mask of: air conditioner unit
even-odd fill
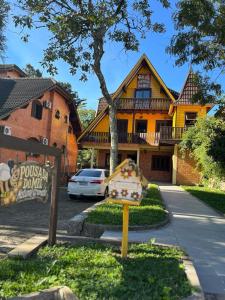
[[[48,144],[48,138],[44,137],[42,137],[41,140],[42,144],[47,146]]]
[[[48,109],[51,109],[52,107],[52,102],[49,100],[47,100],[43,102],[43,106]]]
[[[11,127],[7,126],[0,126],[0,133],[1,133],[5,135],[11,135]]]

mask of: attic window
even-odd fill
[[[197,119],[197,113],[195,112],[186,112],[185,115],[185,126],[190,126],[194,125]]]
[[[137,79],[137,88],[140,89],[146,88],[150,88],[150,74],[138,74]]]
[[[32,104],[31,116],[39,120],[43,119],[42,118],[42,115],[43,107],[40,101],[36,100],[37,101],[33,101]]]
[[[56,119],[60,119],[60,111],[58,109],[55,113],[55,117]]]

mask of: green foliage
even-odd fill
[[[78,112],[79,116],[83,129],[87,128],[90,123],[95,117],[95,110],[92,109],[80,108],[79,107]]]
[[[9,7],[8,3],[4,0],[0,0],[0,56],[2,56],[5,49],[5,44],[6,40],[4,32],[5,27],[6,23],[7,15],[8,15]]]
[[[178,65],[182,65],[187,62],[198,65],[202,65],[206,71],[218,68],[221,70],[218,76],[224,74],[225,64],[225,2],[220,0],[211,1],[205,0],[201,1],[191,0],[179,0],[177,3],[177,8],[173,16],[174,21],[177,32],[173,37],[170,45],[167,50],[171,54],[177,57],[176,64]],[[208,77],[200,76],[200,84],[199,97],[198,101],[202,99],[201,103],[217,103],[225,105],[224,98],[221,98],[221,86],[214,82],[210,82]]]
[[[79,98],[78,93],[75,91],[73,89],[71,84],[67,82],[64,82],[58,81],[58,85],[59,83],[71,96],[76,106],[77,107],[81,107],[85,105],[86,105],[86,99],[83,99]]]
[[[209,188],[205,187],[183,186],[184,189],[189,192],[194,196],[203,201],[212,207],[225,214],[225,192],[222,192],[221,190]]]
[[[103,0],[97,1],[63,1],[65,0],[53,1],[38,0],[34,1],[24,0],[19,0],[18,2],[24,12],[20,16],[14,15],[15,24],[29,29],[40,27],[40,24],[51,32],[52,37],[47,48],[44,53],[44,60],[43,64],[47,67],[50,73],[57,73],[57,68],[52,64],[56,59],[62,59],[69,63],[71,68],[71,73],[75,74],[78,69],[82,72],[81,80],[85,80],[88,72],[95,68],[97,61],[94,57],[94,52],[101,58],[104,52],[101,47],[107,40],[121,43],[124,49],[135,51],[139,49],[139,38],[145,38],[147,30],[151,30],[157,32],[163,32],[164,28],[163,24],[151,21],[152,12],[148,0],[134,1]],[[160,0],[164,7],[168,7],[168,1]]]
[[[202,170],[203,180],[210,181],[212,184],[217,182],[219,184],[220,181],[224,180],[225,176],[225,157],[224,153],[225,141],[225,121],[221,119],[217,119],[213,117],[208,117],[204,118],[199,118],[195,125],[187,130],[183,136],[180,146],[183,153],[188,150],[191,151],[198,164]],[[216,180],[219,179],[219,181]]]
[[[25,69],[24,67],[24,72],[26,73],[28,77],[35,78],[35,77],[39,78],[42,77],[42,73],[39,69],[35,69],[31,64],[26,64]]]
[[[129,211],[129,225],[152,225],[156,224],[165,220],[166,215],[165,208],[163,204],[159,190],[157,185],[151,184],[149,189],[145,197],[142,201],[140,206],[130,206]],[[122,206],[118,204],[111,204],[105,203],[98,206],[95,210],[91,211],[88,215],[87,222],[90,223],[99,224],[118,225],[122,225]]]
[[[180,65],[190,60],[195,64],[204,64],[206,70],[213,69],[217,67],[224,69],[225,65],[225,2],[220,0],[210,1],[206,0],[202,1],[190,0],[178,0],[177,10],[174,16],[175,25],[178,32],[173,38],[169,49],[171,53],[177,56],[177,64]]]
[[[147,244],[131,245],[129,248],[128,259],[122,259],[117,248],[109,247],[97,244],[82,246],[62,246],[46,247],[40,250],[36,256],[27,260],[19,259],[6,259],[1,261],[0,276],[0,298],[16,296],[55,286],[65,285],[72,289],[79,299],[86,300],[112,299],[125,300],[147,299],[156,300],[162,299],[169,300],[177,300],[187,297],[191,292],[191,288],[186,277],[183,264],[181,262],[182,252],[176,248],[166,248]]]
[[[80,108],[79,107],[78,112],[79,116],[82,126],[83,129],[87,128],[90,123],[95,117],[95,110],[92,109]],[[77,163],[80,168],[85,167],[90,167],[91,155],[91,150],[89,149],[81,149],[83,150],[79,150],[78,155]],[[95,158],[96,160],[96,157]]]

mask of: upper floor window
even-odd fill
[[[147,120],[136,120],[135,129],[136,133],[146,133],[147,131]]]
[[[58,119],[60,119],[60,111],[58,110],[56,110],[55,114],[55,118]]]
[[[194,125],[197,119],[197,113],[195,112],[186,112],[185,115],[185,126],[190,126]]]
[[[137,88],[139,89],[148,88],[146,89],[150,88],[150,74],[138,74],[137,79]]]
[[[43,107],[41,102],[37,100],[32,102],[32,107],[31,116],[39,120],[43,119],[42,118]]]
[[[68,121],[68,116],[66,114],[64,117],[64,123],[66,123],[67,125]]]
[[[151,98],[151,90],[150,88],[148,89],[136,89],[135,92],[135,98],[142,99]]]

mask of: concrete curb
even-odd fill
[[[121,231],[122,229],[122,225],[116,225],[98,224],[94,224],[85,222],[88,216],[88,213],[94,210],[100,205],[106,202],[105,201],[105,200],[102,201],[97,203],[87,209],[86,210],[70,219],[67,223],[66,226],[67,233],[70,235],[79,236],[84,236],[98,238],[107,230],[112,231]],[[139,225],[129,226],[129,230],[132,231],[139,231],[153,229],[157,229],[166,225],[170,222],[170,213],[168,210],[162,197],[161,197],[164,205],[166,209],[165,208],[166,215],[165,220],[156,224],[150,225]]]
[[[8,298],[8,300],[79,300],[72,292],[67,286],[61,286],[57,287],[53,287],[49,289],[43,290],[39,292],[35,292],[30,294],[25,295],[11,298]]]
[[[182,259],[185,267],[185,272],[189,281],[191,285],[194,289],[195,291],[188,297],[183,300],[203,300],[205,299],[204,295],[199,279],[195,268],[190,258],[189,257],[185,257]]]

